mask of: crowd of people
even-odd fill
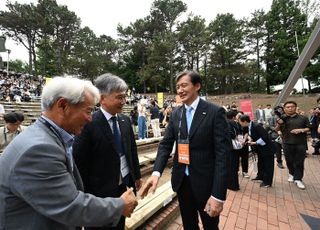
[[[0,100],[8,102],[19,102],[24,101],[28,102],[32,100],[32,98],[40,97],[44,82],[43,78],[40,75],[36,78],[28,74],[12,73],[7,74],[7,72],[0,70]]]
[[[0,157],[0,229],[74,229],[84,227],[88,229],[125,229],[125,217],[130,217],[138,203],[137,194],[143,199],[146,195],[155,191],[168,160],[174,149],[173,165],[171,177],[172,188],[177,194],[184,229],[197,229],[199,225],[199,215],[204,229],[218,229],[219,217],[226,199],[227,189],[237,191],[241,189],[239,183],[239,173],[241,164],[241,175],[246,178],[250,178],[248,171],[250,150],[256,158],[256,174],[252,181],[259,181],[262,188],[267,188],[273,186],[274,164],[274,155],[279,169],[284,169],[282,158],[283,151],[288,171],[288,182],[293,183],[300,189],[307,188],[303,182],[304,164],[307,147],[307,135],[309,131],[316,144],[319,134],[319,107],[314,108],[309,119],[299,110],[296,101],[287,101],[276,110],[269,105],[264,108],[260,104],[254,114],[254,119],[240,111],[235,101],[231,106],[217,105],[200,98],[202,83],[200,75],[194,71],[183,71],[176,76],[176,87],[181,103],[177,104],[172,99],[166,100],[162,109],[155,98],[140,95],[135,98],[134,107],[129,116],[122,113],[126,103],[128,86],[120,77],[107,73],[98,77],[93,84],[88,81],[75,78],[56,77],[43,87],[41,97],[42,115],[33,125],[27,128],[20,126],[24,116],[18,113],[4,114],[5,126],[0,131],[0,143],[5,152]],[[159,145],[152,174],[143,185],[142,182],[134,129],[138,130],[138,139],[147,138],[147,126],[150,122],[154,137],[161,137],[161,127],[166,129],[164,136]],[[319,154],[319,148],[315,148],[314,154]],[[99,102],[100,108],[94,107]]]

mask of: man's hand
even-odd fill
[[[128,190],[121,195],[121,197],[124,201],[125,206],[123,211],[122,214],[122,215],[126,217],[130,217],[138,203],[133,191],[133,188],[129,188]]]
[[[135,186],[137,191],[140,189],[142,184],[142,180],[141,179],[137,179],[135,182]]]
[[[214,217],[219,216],[223,209],[223,203],[216,200],[210,196],[207,202],[204,210],[210,217]]]
[[[139,192],[140,197],[141,195],[142,200],[149,192],[150,190],[153,194],[155,191],[158,183],[159,177],[154,175],[155,176],[150,176]]]

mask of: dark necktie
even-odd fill
[[[111,117],[111,118],[113,125],[112,127],[113,131],[114,138],[117,152],[118,152],[119,156],[122,156],[124,154],[121,138],[119,130],[117,124],[117,118],[118,117],[115,116]]]

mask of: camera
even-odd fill
[[[276,116],[284,122],[285,122],[285,121],[287,118],[287,116],[284,111],[283,107],[279,105],[279,106],[274,107],[274,110],[273,111]]]

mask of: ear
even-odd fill
[[[64,109],[67,107],[68,103],[66,99],[64,98],[59,98],[57,101],[57,105],[58,109],[66,110]]]
[[[196,83],[195,86],[198,92],[199,92],[200,88],[201,88],[201,84],[200,83]]]

